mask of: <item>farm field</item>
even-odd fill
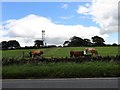
[[[87,47],[60,47],[56,48],[44,48],[39,50],[43,50],[44,54],[43,53],[43,57],[69,57],[70,56],[69,53],[71,50],[76,50],[81,51],[85,49]],[[118,53],[118,51],[120,47],[119,45],[119,47],[117,46],[107,46],[103,47],[93,47],[98,51],[99,55],[104,56],[112,56],[119,55],[120,53]],[[23,56],[23,52],[24,52],[24,56],[29,56],[29,51],[33,49],[22,49],[20,50],[3,50],[2,53],[2,57],[9,57],[7,58],[14,57],[14,58],[17,57],[22,57]]]
[[[3,50],[2,52],[2,56],[5,62],[7,59],[4,58],[8,58],[8,61],[7,62],[11,64],[6,64],[2,66],[2,75],[3,79],[11,78],[15,79],[14,78],[35,78],[74,78],[89,77],[87,78],[94,77],[118,77],[120,74],[118,71],[119,62],[108,60],[110,61],[105,62],[99,61],[94,60],[90,62],[77,62],[76,61],[74,57],[72,60],[76,62],[72,62],[70,61],[64,62],[50,62],[46,61],[41,62],[39,58],[38,61],[38,62],[32,60],[38,60],[36,59],[31,59],[29,56],[29,51],[33,49],[23,49],[19,50]],[[85,49],[87,47],[59,47],[57,48],[43,48],[39,50],[42,50],[44,52],[43,57],[48,58],[64,58],[68,57],[69,60],[69,52],[72,50],[76,50],[81,51]],[[117,46],[112,46],[108,47],[93,47],[98,51],[99,55],[103,56],[103,57],[120,55],[118,52],[119,47]],[[10,63],[10,60],[13,62],[19,61],[18,65],[17,63]],[[25,59],[25,63],[20,63],[21,59],[24,62]],[[13,60],[9,59],[10,58],[14,59]],[[17,60],[18,58],[22,58],[18,60]],[[23,56],[23,52],[24,54],[24,59]],[[119,61],[118,59],[120,58],[117,58],[118,61]]]

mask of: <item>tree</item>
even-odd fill
[[[92,36],[92,41],[94,44],[95,45],[105,45],[104,42],[105,42],[103,38],[98,36],[94,36],[93,38]]]
[[[15,40],[10,40],[7,42],[8,41],[3,41],[1,42],[2,46],[2,49],[8,49],[19,48],[20,46],[19,42]]]
[[[91,41],[89,40],[91,39],[84,39],[84,45],[87,46],[92,45]]]
[[[2,48],[3,49],[8,49],[9,46],[7,41],[3,41],[1,42]]]
[[[72,36],[74,37],[70,38],[70,42],[69,42],[68,46],[83,46],[84,44],[84,40],[81,38],[76,36]]]
[[[20,46],[19,42],[15,40],[9,40],[8,43],[9,48],[19,48]]]
[[[2,48],[2,43],[0,43],[0,51]]]
[[[117,44],[115,43],[111,44],[114,46],[117,46]]]
[[[70,41],[65,41],[63,44],[63,46],[68,46],[68,45]]]
[[[37,47],[44,46],[43,40],[35,40],[34,42],[35,44],[33,45]]]

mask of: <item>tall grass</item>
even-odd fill
[[[31,64],[15,65],[13,65],[3,66],[3,70],[2,75],[3,73],[3,78],[21,78],[19,79],[24,78],[72,78],[89,77],[117,77],[120,73],[118,71],[118,64],[115,62],[92,62],[76,63],[71,62],[67,63],[51,63],[45,64],[47,63]]]

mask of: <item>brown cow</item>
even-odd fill
[[[70,51],[70,57],[74,57],[72,56],[77,57],[84,56],[84,51]]]
[[[90,52],[92,55],[98,55],[98,51],[94,48],[85,48],[86,53]]]
[[[43,51],[39,50],[33,50],[29,52],[30,56],[30,57],[41,56],[43,53]]]

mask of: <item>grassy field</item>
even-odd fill
[[[118,63],[114,61],[107,62],[97,61],[90,61],[92,62],[87,62],[77,63],[73,62],[61,63],[62,62],[56,63],[46,63],[42,62],[38,63],[34,63],[30,64],[31,63],[25,64],[17,64],[3,65],[2,70],[2,76],[4,79],[7,78],[13,78],[11,79],[18,78],[73,78],[90,77],[118,77],[120,74],[118,71]],[[63,47],[65,48],[60,47],[58,48],[44,48],[40,50],[43,50],[44,52],[43,56],[46,57],[65,57],[69,57],[69,52],[72,50],[78,50],[80,51],[85,49],[87,47]],[[27,57],[29,56],[29,51],[33,49],[22,49],[20,50],[6,50],[0,51],[1,53],[2,51],[2,57],[9,58],[21,58],[23,57],[23,53],[24,51],[24,56]],[[99,55],[104,56],[114,56],[119,55],[118,51],[119,47],[117,46],[112,46],[108,47],[93,47],[98,51]]]
[[[58,48],[45,48],[40,50],[43,50],[44,52],[43,56],[46,57],[67,57],[65,56],[69,57],[69,52],[72,50],[76,50],[80,51],[85,49],[87,47],[63,47],[65,48],[60,47]],[[107,47],[108,46],[104,47],[93,47],[98,51],[99,55],[104,56],[109,56],[107,55],[111,56],[114,56],[120,54],[118,52],[118,48],[120,47],[116,46],[113,46]],[[3,50],[2,53],[2,57],[22,57],[23,55],[23,51],[25,56],[29,56],[29,51],[32,49],[25,49],[27,50],[23,49],[25,50]]]
[[[4,66],[3,69],[3,75],[2,73],[3,78],[20,78],[18,79],[27,78],[79,78],[83,77],[81,78],[88,77],[86,78],[95,77],[118,77],[120,74],[118,71],[118,64],[115,62],[90,62],[78,63],[74,63],[70,62],[72,63],[52,63],[44,64],[46,63],[34,64],[36,65],[32,64],[29,64],[15,65]]]

